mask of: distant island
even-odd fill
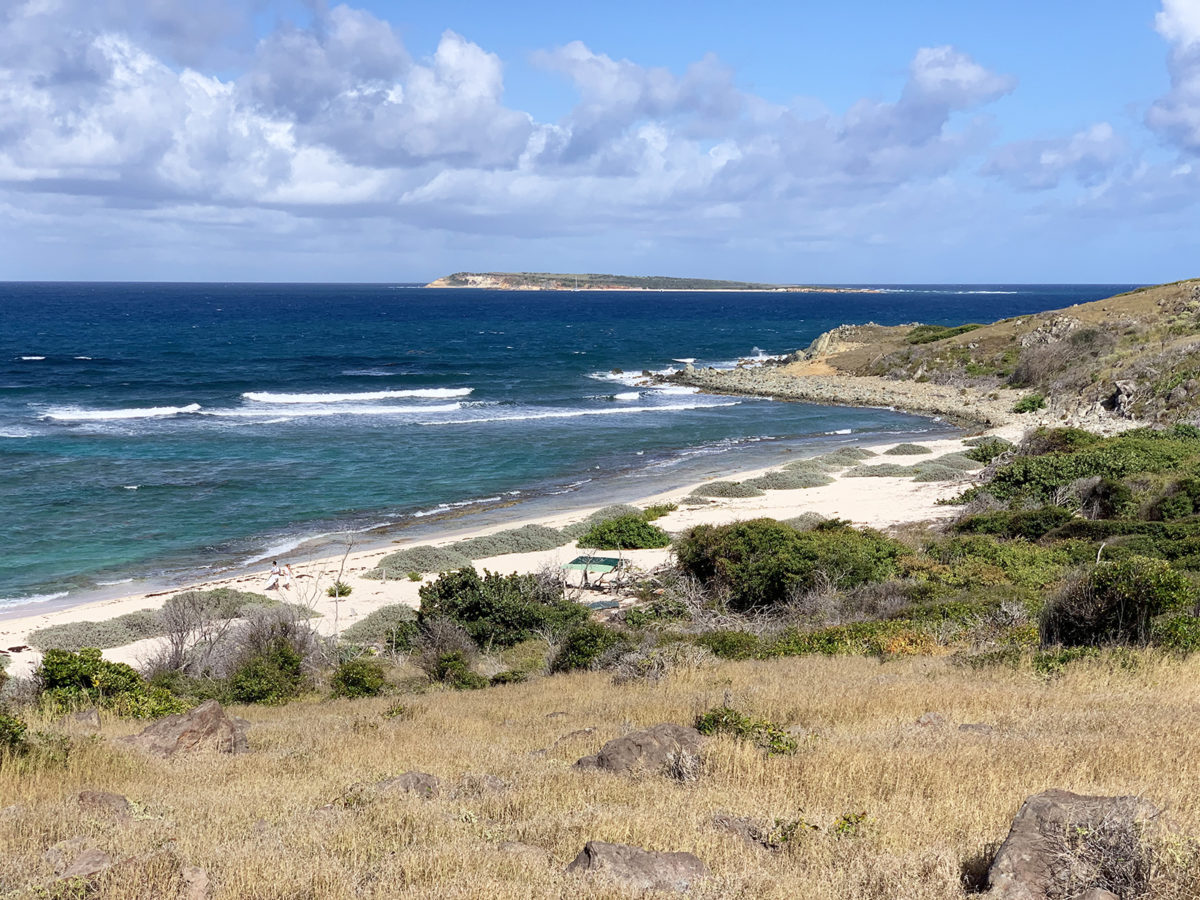
[[[427,283],[426,288],[477,288],[498,290],[617,291],[728,291],[878,293],[877,289],[867,288],[828,287],[811,285],[787,285],[707,279],[658,276],[633,276],[589,273],[538,273],[524,272],[514,273],[494,272],[482,273],[458,272]]]

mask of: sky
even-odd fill
[[[1150,283],[1200,276],[1200,0],[866,0],[561,2],[234,0],[0,0],[0,280],[413,282],[457,271],[612,272],[804,283]]]

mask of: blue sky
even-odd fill
[[[0,279],[409,281],[460,270],[600,271],[825,283],[896,282],[1164,281],[1194,276],[1200,226],[1200,0],[968,3],[957,0],[825,2],[484,3],[455,0],[421,4],[366,0],[342,4],[261,0],[0,0]]]

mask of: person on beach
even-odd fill
[[[280,567],[277,561],[273,561],[267,584],[265,585],[264,590],[277,590],[283,571]]]
[[[290,564],[285,563],[281,568],[282,587],[291,591],[293,575]]]

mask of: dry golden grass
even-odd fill
[[[722,664],[650,683],[616,685],[602,672],[564,676],[479,692],[440,692],[356,701],[307,701],[280,708],[238,708],[252,722],[250,754],[156,760],[106,740],[136,730],[134,723],[106,721],[102,740],[85,740],[57,767],[10,759],[0,763],[0,805],[20,804],[0,815],[0,897],[37,897],[53,875],[42,853],[58,841],[84,834],[113,857],[133,859],[100,880],[98,897],[170,898],[182,895],[181,864],[205,868],[216,898],[613,898],[633,896],[617,887],[566,876],[562,870],[590,838],[695,853],[709,864],[715,876],[690,894],[702,898],[944,899],[963,895],[962,873],[1001,839],[1024,797],[1053,786],[1086,793],[1143,795],[1165,809],[1183,834],[1200,834],[1200,741],[1200,660],[1179,662],[1146,655],[1132,672],[1101,663],[1079,664],[1053,682],[1003,668],[971,672],[946,659],[807,658]],[[724,737],[711,741],[700,781],[684,785],[656,776],[632,778],[572,770],[573,761],[627,730],[666,721],[685,723],[726,699],[741,710],[816,733],[794,757],[773,757]],[[802,820],[815,825],[783,852],[769,852],[712,826],[715,812],[766,819]],[[371,782],[408,770],[428,771],[444,781],[439,799],[346,792],[355,782]],[[137,806],[132,821],[78,809],[74,796],[87,788],[121,792]],[[830,827],[845,813],[867,813],[860,834],[838,837]],[[511,786],[495,794],[474,788],[470,773],[496,775]],[[506,840],[545,848],[547,857],[505,851]],[[996,728],[991,735],[960,733],[958,724],[983,722]],[[928,710],[942,714],[945,725],[921,727],[915,721]],[[396,701],[412,709],[411,717],[384,717]]]

